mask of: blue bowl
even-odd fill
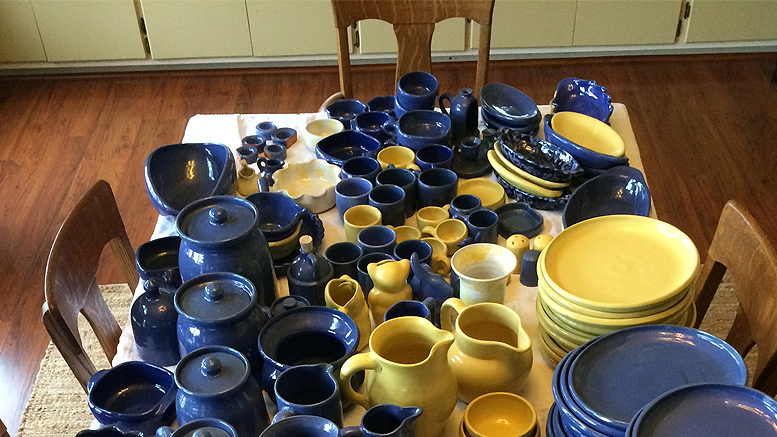
[[[544,136],[547,141],[570,153],[577,161],[583,167],[595,169],[608,169],[615,166],[628,165],[629,159],[625,156],[617,157],[600,153],[581,146],[556,133],[551,127],[553,114],[547,114],[544,119]]]
[[[422,171],[430,168],[450,168],[453,160],[453,152],[451,148],[440,144],[432,144],[423,147],[417,150],[415,162]]]
[[[341,99],[343,100],[338,100],[326,107],[327,116],[332,119],[337,119],[343,124],[345,129],[347,130],[351,129],[351,120],[358,114],[365,112],[367,106],[358,100],[354,99]]]
[[[451,137],[451,129],[452,125],[449,117],[442,113],[430,110],[416,110],[409,111],[400,117],[396,126],[396,133],[399,144],[416,151],[422,147],[432,144],[438,144],[449,145]]]
[[[383,142],[388,139],[388,134],[384,131],[383,126],[387,123],[391,122],[391,116],[385,112],[377,111],[368,111],[357,115],[350,121],[352,130],[361,132],[371,136]]]
[[[576,112],[588,115],[603,122],[608,123],[614,107],[611,103],[611,96],[605,92],[606,88],[597,84],[593,81],[574,78],[566,78],[558,83],[555,95],[551,102],[552,112],[562,112],[567,111]]]
[[[362,156],[374,157],[378,150],[382,147],[382,143],[378,140],[364,133],[347,130],[331,135],[319,141],[316,147],[316,156],[321,159],[325,160],[331,164],[342,166],[345,161],[353,157]]]
[[[373,111],[384,112],[388,114],[392,117],[395,117],[395,105],[396,99],[394,95],[386,95],[384,96],[378,96],[373,98],[367,102],[367,111]]]
[[[258,212],[259,229],[265,237],[268,242],[281,240],[288,237],[296,230],[298,223],[306,217],[312,215],[311,211],[298,205],[289,197],[281,193],[269,192],[259,192],[249,196],[245,199],[255,205]]]
[[[538,134],[540,125],[542,121],[541,115],[535,119],[534,119],[528,124],[524,126],[518,127],[507,125],[500,121],[494,119],[481,108],[481,116],[487,127],[495,130],[504,129],[508,129],[535,136]]]
[[[151,152],[146,159],[144,168],[146,189],[153,206],[161,215],[175,217],[187,205],[197,200],[208,197],[233,193],[236,182],[236,170],[234,156],[230,149],[222,144],[210,143],[192,143],[190,144],[172,144],[160,147]]]
[[[541,117],[540,112],[536,104],[532,99],[522,92],[510,86],[499,83],[489,83],[482,87],[480,91],[480,95],[481,106],[484,112],[500,123],[512,127],[524,127],[533,123],[538,123],[538,118]]]
[[[410,110],[430,109],[434,107],[437,101],[437,97],[439,90],[438,80],[433,75],[429,73],[417,71],[407,73],[400,78],[397,84],[397,90],[396,99],[401,106]]]
[[[562,223],[565,228],[584,220],[600,216],[621,214],[630,215],[648,216],[651,204],[650,193],[643,179],[624,174],[606,173],[588,180],[578,187],[572,194],[562,214]]]
[[[583,170],[573,156],[566,151],[548,142],[532,136],[513,131],[501,130],[498,135],[499,146],[504,155],[510,162],[526,172],[545,180],[555,182],[568,182],[574,177],[582,174]]]

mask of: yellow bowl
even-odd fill
[[[488,207],[493,210],[505,203],[505,192],[503,187],[498,183],[487,179],[479,178],[464,180],[460,180],[457,189],[457,195],[470,194],[480,198],[482,206]]]
[[[277,260],[283,259],[299,248],[299,239],[302,223],[300,220],[295,230],[290,236],[278,241],[268,242],[269,247],[272,259]]]
[[[625,151],[625,144],[621,136],[611,127],[605,123],[588,115],[572,112],[561,112],[555,114],[551,122],[551,127],[557,134],[582,147],[600,153],[616,157],[624,156]]]
[[[618,312],[633,312],[658,307],[685,291],[692,282],[699,265],[699,254],[696,247],[687,235],[671,225],[652,218],[627,215],[613,215],[594,218],[576,224],[562,231],[540,254],[538,264],[550,286],[567,300],[579,305],[596,310]]]
[[[470,402],[464,413],[464,432],[474,437],[525,437],[533,436],[537,425],[537,414],[531,403],[523,397],[511,393],[501,392],[495,392],[481,395]]]
[[[320,140],[333,134],[338,133],[344,130],[344,125],[339,120],[331,119],[319,119],[311,122],[306,125],[306,144],[311,151],[315,151],[315,147]]]
[[[492,167],[505,181],[524,192],[538,196],[555,198],[556,197],[560,197],[562,193],[560,190],[553,190],[542,187],[512,173],[504,167],[504,164],[494,150],[487,151],[487,158]]]
[[[542,187],[550,189],[563,189],[571,184],[568,182],[554,182],[545,180],[531,174],[521,169],[510,162],[504,155],[501,150],[501,147],[494,147],[497,156],[501,161],[506,169],[518,176],[519,176]]]

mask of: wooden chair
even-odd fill
[[[348,27],[354,25],[359,21],[369,19],[379,19],[393,24],[398,50],[395,83],[407,72],[416,71],[431,72],[431,42],[435,23],[452,17],[463,17],[479,24],[479,44],[475,86],[474,90],[476,97],[486,80],[490,45],[492,14],[495,0],[332,0],[337,38],[337,47],[340,83],[340,90],[325,101],[320,110],[339,99],[353,97],[348,36]]]
[[[96,371],[94,364],[84,351],[78,329],[78,314],[82,313],[93,329],[108,359],[112,359],[116,355],[121,329],[105,302],[98,287],[96,275],[101,254],[105,246],[109,246],[116,258],[127,283],[133,292],[139,280],[134,263],[134,252],[128,237],[113,194],[109,184],[101,179],[92,187],[67,216],[54,241],[47,264],[45,282],[45,302],[43,306],[43,322],[52,340],[85,390],[88,380]]]
[[[7,428],[1,420],[0,423],[0,437],[10,437],[9,432],[8,434]]]
[[[754,345],[758,343],[758,358],[753,378],[753,386],[771,396],[777,395],[777,315],[777,254],[774,247],[747,209],[735,201],[729,201],[724,208],[699,278],[700,287],[697,293],[696,302],[698,315],[696,324],[697,328],[705,315],[724,275],[728,271],[733,278],[739,305],[734,323],[725,340],[744,357]]]

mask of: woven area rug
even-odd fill
[[[27,407],[23,415],[18,433],[18,437],[72,437],[79,431],[88,428],[93,419],[87,405],[86,396],[64,360],[54,345],[50,343],[41,364],[40,370]],[[732,324],[738,303],[732,282],[727,275],[721,285],[700,329],[723,337]],[[132,299],[132,294],[126,285],[108,285],[100,287],[106,302],[122,327],[125,323],[128,316],[128,309]],[[108,368],[109,364],[87,322],[81,318],[79,325],[85,348],[94,360],[97,368]],[[754,368],[756,353],[755,348],[745,359],[751,374]]]
[[[88,408],[86,395],[68,366],[55,346],[50,343],[41,362],[40,369],[28,405],[23,414],[18,432],[18,437],[73,437],[79,430],[88,429],[94,418]],[[101,286],[100,288],[107,304],[121,327],[126,323],[129,313],[128,309],[132,299],[132,294],[127,284]],[[81,315],[79,325],[84,348],[99,370],[110,367],[110,363],[101,348],[87,321]]]

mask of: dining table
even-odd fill
[[[291,163],[308,161],[316,158],[315,151],[309,148],[305,136],[305,126],[313,120],[327,117],[325,113],[283,114],[196,114],[189,119],[181,143],[215,142],[227,145],[235,155],[243,137],[254,134],[258,123],[269,120],[279,127],[291,127],[298,131],[298,141],[288,149],[286,162]],[[539,426],[544,436],[547,414],[554,400],[551,390],[551,381],[555,364],[545,358],[539,346],[540,336],[535,308],[538,288],[521,285],[518,274],[513,274],[508,284],[504,304],[520,316],[522,326],[532,341],[533,363],[527,383],[519,393],[534,406],[537,413]],[[625,104],[615,103],[609,125],[624,139],[625,152],[631,166],[644,172],[639,150]],[[325,235],[319,253],[333,243],[345,240],[343,226],[335,207],[319,214],[324,225]],[[129,321],[123,330],[113,365],[132,360],[140,360]],[[540,211],[544,220],[542,234],[558,235],[563,229],[560,211]],[[459,400],[456,408],[447,421],[442,436],[450,437],[459,436],[459,428],[466,404]],[[151,239],[159,238],[176,234],[175,219],[159,215]],[[345,411],[345,426],[359,425],[364,409],[356,404]],[[279,276],[277,284],[278,297],[288,295],[288,286],[285,278]],[[549,105],[540,105],[539,109],[545,116],[550,110]],[[134,293],[135,299],[144,292],[140,283]],[[267,401],[270,416],[274,413],[274,403]],[[407,219],[406,224],[415,226],[415,215]],[[650,216],[656,217],[655,208],[651,206]],[[505,239],[500,236],[498,244],[505,245]],[[483,178],[497,180],[491,173]],[[541,125],[538,137],[543,137]],[[481,119],[481,129],[486,128]],[[506,197],[507,202],[515,201]]]

